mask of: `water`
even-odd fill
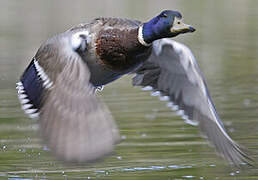
[[[163,1],[118,1],[113,0],[103,1],[99,0],[91,1],[36,1],[0,0],[1,5],[0,10],[0,179],[20,180],[25,179],[135,179],[143,180],[158,179],[176,180],[197,179],[224,179],[228,180],[243,179],[258,179],[257,168],[241,170],[234,169],[226,165],[224,161],[216,156],[205,140],[200,137],[198,129],[187,124],[172,112],[156,97],[149,96],[149,92],[145,92],[131,86],[131,76],[127,76],[105,87],[100,96],[109,107],[118,124],[123,140],[117,147],[112,155],[95,164],[77,165],[63,165],[53,158],[46,147],[42,145],[37,133],[37,122],[28,119],[21,110],[16,96],[15,83],[35,53],[40,44],[49,37],[65,30],[76,24],[87,21],[97,16],[115,16],[146,20],[157,14],[163,9],[176,9],[182,11],[186,23],[192,24],[197,30],[194,34],[183,35],[175,39],[188,45],[194,53],[204,73],[213,99],[219,114],[232,138],[254,152],[258,147],[258,117],[257,113],[258,105],[258,58],[258,14],[257,10],[258,2],[250,0],[206,1],[201,0],[191,1],[183,0],[173,1],[169,0]]]

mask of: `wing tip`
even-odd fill
[[[234,143],[232,144],[234,151],[235,149],[235,154],[236,154],[234,158],[233,155],[230,159],[230,162],[236,167],[240,168],[248,166],[250,167],[254,167],[254,164],[255,162],[250,151],[246,148],[238,144],[234,141],[231,141]]]
[[[221,149],[215,145],[217,144],[214,144],[217,154],[227,160],[229,164],[239,168],[246,166],[254,167],[254,160],[247,149],[241,146],[234,141],[228,136],[225,136],[225,137],[230,145],[230,149],[226,150],[228,152],[224,153],[217,150]],[[163,96],[162,92],[158,91],[154,88],[151,86],[146,86],[141,88],[141,90],[146,91],[152,91],[150,95],[153,96],[159,96],[160,100],[164,102],[163,97],[166,97],[164,98],[167,102],[167,107],[169,107],[172,111],[176,111],[176,114],[180,116],[185,122],[185,123],[189,124],[193,126],[198,126],[199,122],[191,120],[188,117],[184,112],[184,111],[180,109],[178,105],[177,105],[172,101],[165,96]],[[232,151],[231,153],[228,151]]]
[[[250,167],[254,166],[254,162],[255,162],[250,151],[246,148],[240,145],[233,140],[228,136],[223,136],[223,138],[219,137],[217,141],[210,140],[208,136],[207,138],[208,138],[211,145],[214,146],[216,154],[221,157],[228,162],[228,164],[232,166],[232,167],[241,168],[248,166]]]

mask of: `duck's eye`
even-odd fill
[[[166,18],[167,17],[169,16],[165,13],[162,13],[161,16],[162,17]]]
[[[179,22],[178,20],[177,24],[181,24],[180,20]]]

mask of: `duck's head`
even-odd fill
[[[149,21],[140,26],[139,31],[139,40],[142,44],[146,42],[146,45],[151,43],[155,40],[163,38],[174,37],[180,34],[189,32],[193,32],[196,30],[191,26],[183,23],[182,15],[178,12],[177,11],[165,10],[160,13],[160,14]]]

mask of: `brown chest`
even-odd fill
[[[137,38],[138,34],[138,28],[130,29],[123,29],[123,30],[116,28],[109,28],[111,29],[102,30],[98,33],[96,41],[96,53],[99,59],[99,63],[105,66],[110,69],[117,71],[122,71],[127,70],[136,66],[148,58],[150,54],[150,47],[143,46],[139,43]]]

